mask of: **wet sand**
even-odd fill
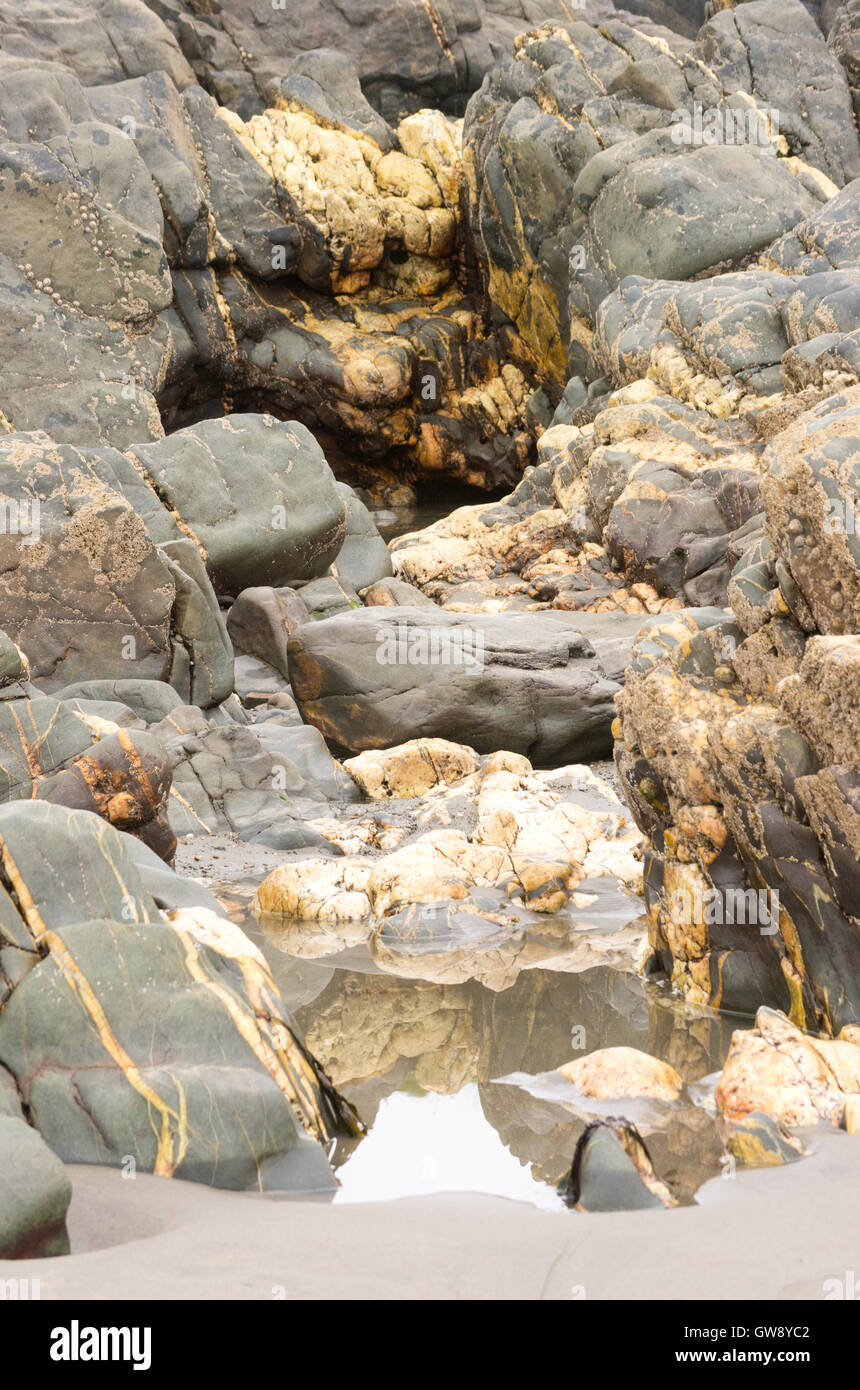
[[[0,1278],[40,1278],[42,1299],[70,1298],[99,1300],[443,1299],[823,1299],[825,1280],[844,1279],[860,1260],[860,1208],[855,1197],[860,1136],[823,1134],[816,1154],[784,1169],[740,1173],[733,1180],[713,1179],[699,1194],[700,1205],[669,1211],[593,1215],[543,1212],[521,1202],[463,1193],[354,1205],[229,1193],[143,1175],[127,1181],[118,1171],[83,1167],[69,1169],[75,1192],[68,1220],[74,1253],[70,1257],[0,1263]]]

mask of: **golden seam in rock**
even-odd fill
[[[133,1060],[113,1034],[105,1014],[89,982],[66,946],[53,930],[46,930],[43,938],[58,969],[96,1028],[102,1045],[140,1096],[161,1115],[161,1132],[158,1138],[156,1160],[153,1170],[155,1176],[171,1177],[184,1157],[188,1146],[187,1116],[184,1101],[179,1116],[166,1101],[145,1082]],[[176,1122],[179,1151],[175,1158],[171,1121]]]
[[[34,779],[42,775],[42,769],[32,752],[31,746],[25,734],[23,727],[16,711],[10,707],[10,711],[19,734],[21,747],[30,775]]]
[[[131,904],[135,896],[129,888],[112,858],[108,847],[104,844],[107,839],[109,847],[111,841],[108,837],[116,833],[113,827],[106,821],[100,821],[97,831],[100,851],[111,870],[122,895],[125,907]],[[128,920],[138,924],[144,924],[148,919],[144,914]],[[122,848],[122,840],[117,843],[117,848]]]
[[[156,793],[151,777],[144,767],[137,749],[128,730],[120,729],[118,733],[119,741],[124,751],[141,787],[146,793],[150,806],[155,807],[157,803]]]
[[[273,1049],[263,1036],[255,1015],[253,1024],[250,1015],[239,1012],[234,995],[207,975],[200,964],[197,944],[191,935],[176,926],[175,930],[186,948],[186,963],[192,978],[216,996],[225,1008],[240,1035],[289,1101],[306,1129],[320,1142],[325,1143],[331,1138],[316,1100],[316,1076],[298,1048],[287,1057],[284,1048]],[[253,981],[249,982],[244,963],[239,961],[239,967],[251,994],[258,992]]]
[[[35,943],[40,944],[48,929],[37,909],[27,886],[5,842],[0,841],[0,862],[16,894],[20,909],[24,915],[26,925]]]
[[[438,44],[441,50],[451,63],[452,67],[456,70],[456,62],[450,48],[444,43],[444,32],[441,19],[431,0],[421,0],[422,5],[426,12]]]

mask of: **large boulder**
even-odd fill
[[[540,765],[597,756],[606,747],[617,684],[606,677],[593,648],[562,615],[460,615],[417,609],[372,607],[299,627],[288,643],[290,677],[304,718],[317,726],[328,740],[353,752],[395,744],[419,736],[448,738],[487,753],[504,747],[525,754]]]
[[[185,533],[197,541],[217,592],[235,595],[252,584],[276,584],[320,575],[337,555],[346,535],[346,508],[321,449],[307,428],[295,422],[284,424],[267,415],[244,415],[206,421],[150,444],[137,444],[129,453]]]
[[[188,539],[167,540],[168,529],[176,526],[151,491],[144,490],[128,460],[114,450],[90,451],[57,444],[42,434],[14,434],[0,439],[0,487],[5,523],[0,535],[0,591],[7,633],[28,655],[32,679],[47,691],[83,679],[124,679],[130,675],[171,682],[186,698],[205,706],[222,699],[232,690],[232,650],[198,549]],[[151,533],[163,511],[165,522],[161,549]]]
[[[714,1096],[721,1112],[732,1122],[757,1113],[768,1115],[789,1126],[813,1125],[820,1122],[839,1123],[843,1118],[848,1098],[860,1096],[860,1050],[856,1028],[848,1027],[838,1039],[807,1036],[783,1015],[763,1007],[757,1012],[754,1030],[736,1030]]]
[[[0,809],[0,843],[15,902],[4,889],[0,932],[8,944],[4,952],[27,958],[0,1016],[0,1063],[14,1078],[29,1119],[63,1161],[106,1164],[235,1188],[332,1187],[331,1173],[322,1147],[348,1113],[296,1038],[263,957],[235,926],[206,907],[178,907],[165,916],[157,907],[121,834],[92,815],[38,803]]]

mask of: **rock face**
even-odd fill
[[[543,764],[597,755],[604,750],[617,686],[604,673],[591,645],[577,633],[574,625],[547,613],[540,622],[520,615],[463,617],[417,609],[369,608],[300,627],[288,644],[290,677],[304,718],[335,744],[353,751],[384,747],[410,736],[440,737],[466,743],[484,753],[507,747]]]
[[[359,126],[360,98],[343,75],[351,64],[376,105],[393,115],[406,106],[450,106],[458,110],[486,72],[525,28],[545,21],[570,22],[573,8],[562,0],[476,0],[462,10],[443,2],[428,9],[418,0],[397,0],[384,6],[371,0],[360,6],[339,5],[332,0],[227,1],[204,11],[187,0],[160,0],[153,8],[166,22],[198,78],[221,101],[245,114],[261,109],[264,96],[275,88],[313,102],[326,115],[332,104],[349,115],[359,128],[374,130],[365,116]],[[704,0],[654,0],[645,7],[634,0],[637,22],[654,31],[656,26],[642,11],[647,8],[661,24],[690,36],[704,17]],[[597,22],[611,17],[617,9],[610,0],[593,0],[588,15]],[[37,45],[40,27],[20,16],[21,42]],[[72,44],[62,60],[77,69],[77,52]],[[326,49],[338,49],[336,66]]]
[[[42,430],[59,444],[139,446],[139,461],[165,429],[198,428],[200,420],[245,408],[302,420],[348,450],[372,459],[395,451],[427,472],[441,470],[485,486],[515,481],[530,453],[534,435],[524,416],[529,390],[506,333],[489,332],[479,307],[460,285],[459,131],[437,112],[414,112],[391,133],[369,118],[357,120],[347,81],[321,105],[304,85],[280,91],[247,122],[200,90],[158,68],[122,81],[112,76],[83,84],[64,67],[30,67],[23,61],[0,69],[0,143],[7,166],[6,222],[0,221],[0,290],[4,359],[12,365],[0,385],[0,425],[18,431]],[[162,449],[159,458],[168,491],[182,493],[183,448],[191,447],[208,477],[202,524],[235,547],[236,522],[231,518],[229,460],[203,461],[218,426],[210,420],[193,442]],[[271,480],[259,495],[261,511],[269,501]],[[38,201],[38,232],[30,215]]]
[[[94,816],[38,803],[0,808],[4,881],[1,934],[4,973],[13,984],[0,1015],[0,1063],[13,1077],[30,1121],[62,1160],[116,1165],[131,1159],[139,1170],[230,1187],[326,1187],[332,1179],[320,1146],[348,1116],[340,1100],[295,1038],[264,959],[242,932],[207,908],[184,908],[163,914],[150,896],[121,835]]]
[[[712,269],[732,269],[812,212],[833,191],[860,174],[860,148],[850,112],[851,97],[843,70],[799,0],[780,6],[778,22],[774,0],[755,0],[705,23],[691,52],[678,53],[626,24],[546,26],[517,40],[513,63],[494,71],[470,103],[465,124],[465,166],[469,176],[471,225],[490,298],[517,326],[545,374],[561,388],[572,371],[584,376],[599,302],[629,275],[686,279]],[[795,63],[817,70],[823,96],[815,129],[796,94]],[[752,190],[768,190],[760,203]]]
[[[853,507],[860,443],[855,426],[860,394],[856,387],[811,410],[774,438],[765,455],[766,534],[738,564],[729,589],[733,611],[703,615],[700,627],[668,626],[644,641],[619,702],[616,756],[635,815],[652,842],[646,858],[646,893],[655,955],[688,998],[752,1013],[762,1002],[781,1007],[801,1026],[836,1032],[859,1017],[860,989],[856,958],[860,919],[855,899],[856,741],[853,710],[860,585]]]

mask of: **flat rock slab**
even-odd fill
[[[318,728],[331,743],[354,752],[394,745],[419,736],[448,738],[487,753],[501,749],[523,753],[540,766],[596,758],[609,746],[617,682],[608,677],[591,644],[572,625],[551,614],[464,615],[405,608],[372,608],[342,614],[298,629],[288,644],[290,676],[304,719]]]

